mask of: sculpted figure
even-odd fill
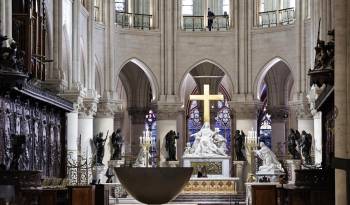
[[[123,141],[123,137],[121,135],[121,129],[117,129],[116,131],[112,133],[111,140],[112,145],[114,150],[112,156],[111,155],[111,160],[121,160],[121,156]]]
[[[297,149],[297,147],[296,132],[292,129],[290,129],[290,133],[288,137],[288,150],[291,155],[292,155],[293,159],[300,159],[300,154]]]
[[[304,161],[305,164],[311,164],[312,162],[310,154],[312,142],[312,135],[303,131],[302,132],[302,136],[301,143],[300,148],[301,146],[302,157]]]
[[[246,160],[244,155],[245,145],[244,146],[245,138],[245,133],[241,130],[242,131],[236,130],[235,135],[235,148],[236,156],[238,161],[244,161]]]
[[[256,150],[254,151],[255,153],[263,162],[262,166],[259,167],[259,172],[270,172],[279,171],[283,172],[284,171],[281,164],[278,160],[275,154],[266,146],[264,142],[260,142],[260,150]]]
[[[176,132],[172,130],[171,130],[166,134],[165,138],[166,142],[165,147],[168,153],[168,156],[167,161],[176,161],[176,139],[179,139],[179,134],[176,134]]]
[[[106,136],[103,140],[103,132],[101,132],[99,133],[93,137],[93,142],[95,146],[96,150],[96,165],[99,166],[103,165],[102,160],[103,162],[104,152],[104,146],[107,139],[108,133],[108,131]]]

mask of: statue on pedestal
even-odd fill
[[[107,134],[104,140],[103,137],[103,132],[101,132],[99,133],[93,137],[93,143],[96,149],[96,163],[94,163],[98,166],[102,166],[103,165],[102,160],[103,162],[104,152],[104,146],[107,139],[108,133],[107,131]]]
[[[235,154],[236,152],[237,161],[245,161],[246,159],[244,154],[245,152],[245,144],[244,146],[245,138],[245,133],[241,130],[242,131],[236,130],[235,135]]]
[[[295,131],[292,129],[290,129],[290,133],[288,137],[288,152],[292,155],[293,159],[300,159],[300,154],[297,149],[298,143],[297,135]]]
[[[219,128],[214,131],[211,130],[208,122],[205,122],[203,126],[200,131],[191,135],[195,137],[195,139],[191,147],[192,148],[186,147],[185,154],[184,156],[197,156],[201,157],[220,156],[227,156],[226,151],[226,140],[223,136],[219,134]]]
[[[275,154],[266,146],[264,142],[260,142],[260,150],[256,150],[254,151],[257,156],[261,159],[262,159],[263,163],[259,168],[259,172],[269,173],[273,173],[277,171],[282,172],[284,171],[281,164],[278,160]]]
[[[111,157],[111,160],[121,160],[121,156],[123,141],[123,137],[121,135],[121,129],[117,129],[116,131],[112,133],[111,137],[111,141],[113,148],[113,153]]]
[[[303,131],[302,132],[301,143],[300,145],[302,156],[303,159],[305,164],[310,165],[312,162],[310,154],[312,142],[312,135]]]
[[[165,138],[166,142],[165,147],[168,153],[167,161],[176,161],[176,139],[179,139],[179,134],[172,130],[171,130],[166,134]]]

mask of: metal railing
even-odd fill
[[[187,31],[204,31],[204,16],[183,16],[183,29]],[[229,28],[229,16],[227,15],[217,15],[213,20],[212,29],[215,30],[228,30]]]
[[[203,31],[204,27],[204,16],[183,16],[183,28],[184,30],[199,31]]]
[[[145,30],[149,30],[151,29],[151,25],[152,15],[144,14],[131,13],[123,12],[116,12],[116,24],[122,27],[123,28],[135,28]]]
[[[261,27],[273,27],[281,25],[285,25],[294,24],[295,18],[295,9],[293,8],[285,8],[287,9],[275,10],[273,11],[259,12],[258,17],[258,26]]]
[[[216,15],[213,21],[213,27],[214,31],[215,29],[219,31],[220,30],[228,30],[229,28],[229,16],[227,15]]]

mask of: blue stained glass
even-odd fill
[[[191,101],[190,111],[189,113],[188,126],[188,130],[189,142],[190,142],[192,146],[192,144],[195,138],[193,137],[189,137],[193,134],[199,131],[200,130],[202,125],[201,120],[199,109],[197,101]]]
[[[228,104],[226,100],[222,101],[218,101],[217,104],[217,110],[218,108],[217,114],[215,118],[215,127],[220,129],[220,133],[227,141],[226,145],[227,147],[227,154],[230,154],[231,152],[231,117],[230,110]]]
[[[152,161],[151,163],[152,167],[158,166],[157,165],[157,160],[156,162],[157,152],[156,146],[157,144],[157,133],[156,120],[156,116],[151,109],[149,112],[146,116],[145,119],[145,130],[147,130],[151,132],[151,135],[152,145],[150,148],[151,159]]]
[[[259,140],[264,142],[270,149],[272,148],[271,137],[272,132],[271,123],[271,115],[268,114],[265,108],[265,113],[261,121],[260,126]]]

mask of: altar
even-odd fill
[[[183,167],[194,167],[192,177],[196,176],[201,166],[202,167],[206,167],[207,177],[210,178],[229,178],[230,176],[231,164],[231,157],[227,156],[221,156],[205,157],[185,156],[183,158]]]

